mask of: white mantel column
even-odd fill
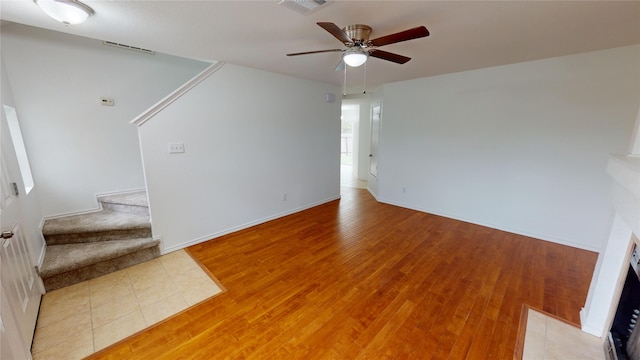
[[[629,148],[629,154],[625,155],[611,156],[607,166],[607,172],[613,179],[611,194],[611,200],[615,213],[609,236],[603,250],[599,255],[587,298],[585,307],[580,311],[582,330],[593,335],[601,337],[605,336],[611,325],[628,267],[632,247],[640,238],[640,111],[639,109]]]
[[[605,250],[599,256],[593,276],[586,303],[580,313],[582,330],[595,336],[602,337],[608,332],[612,319],[613,314],[611,310],[617,307],[617,301],[623,284],[625,271],[628,265],[633,242],[631,229],[617,213],[614,219]]]

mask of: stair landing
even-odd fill
[[[108,195],[99,196],[98,199],[103,209],[121,212],[135,213],[143,215],[148,213],[148,200],[146,191],[137,191],[128,193]]]

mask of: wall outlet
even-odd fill
[[[286,201],[287,199],[287,193],[285,192],[286,193],[282,193],[281,199],[283,200],[281,201]]]
[[[406,193],[406,187],[403,186],[401,189],[402,193]]]
[[[170,154],[180,153],[184,153],[185,151],[184,143],[169,143],[168,145],[168,149]]]

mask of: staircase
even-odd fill
[[[146,192],[141,191],[131,193],[97,197],[102,209],[95,212],[45,220],[42,231],[47,244],[47,248],[44,261],[40,271],[46,290],[50,291],[113,272],[160,256],[160,242],[152,238]]]

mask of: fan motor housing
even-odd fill
[[[369,39],[369,37],[373,29],[367,25],[359,24],[352,25],[346,26],[343,30],[355,43],[360,45],[366,43]]]

